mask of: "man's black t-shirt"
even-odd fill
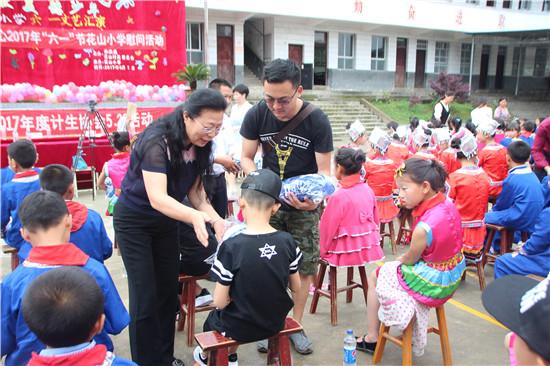
[[[320,109],[316,109],[267,154],[263,158],[263,168],[267,168],[280,175],[281,179],[307,174],[314,174],[318,172],[318,168],[315,158],[315,153],[327,153],[333,150],[332,130],[327,116]],[[263,143],[269,143],[288,122],[282,122],[277,119],[268,108],[266,103],[262,101],[251,108],[247,113],[241,126],[240,133],[243,137],[249,140],[259,140]],[[310,103],[304,101],[302,109]]]
[[[216,259],[210,272],[217,282],[230,287],[230,295],[231,301],[220,313],[220,318],[223,329],[218,329],[239,342],[251,342],[269,338],[283,329],[285,319],[289,311],[293,306],[293,302],[288,293],[289,276],[297,271],[303,255],[291,235],[285,232],[278,231],[273,233],[256,235],[240,234],[225,241],[219,248]]]

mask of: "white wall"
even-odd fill
[[[288,44],[303,45],[303,63],[313,63],[314,57],[314,29],[310,26],[305,25],[297,20],[291,19],[276,18],[274,21],[274,58],[288,58]]]

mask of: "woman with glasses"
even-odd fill
[[[179,266],[178,236],[177,223],[181,221],[191,225],[200,243],[208,245],[207,222],[212,225],[218,237],[223,235],[225,223],[206,200],[201,177],[211,169],[210,158],[212,141],[221,128],[223,116],[227,103],[219,91],[204,89],[193,93],[186,102],[148,126],[138,137],[132,151],[129,169],[122,183],[122,191],[115,210],[114,227],[128,277],[131,322],[129,330],[132,360],[142,366],[176,366],[183,365],[182,361],[174,358],[174,336]],[[193,207],[187,207],[181,203],[186,196]]]

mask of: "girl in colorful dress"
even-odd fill
[[[112,155],[112,158],[105,163],[102,171],[98,179],[98,186],[102,189],[106,191],[106,195],[108,202],[107,215],[112,216],[114,211],[114,207],[117,201],[121,191],[121,185],[129,166],[131,146],[129,134],[128,132],[113,132],[112,138],[116,153]]]
[[[429,150],[430,142],[432,136],[432,132],[430,129],[422,127],[418,127],[413,134],[412,138],[412,142],[415,152],[410,158],[417,158],[427,160],[437,160],[437,157]]]
[[[393,136],[393,140],[388,148],[387,153],[387,157],[392,160],[399,166],[406,160],[409,158],[410,153],[408,148],[406,144],[408,131],[406,125],[397,127]]]
[[[446,170],[449,175],[461,167],[460,163],[457,159],[457,155],[456,150],[449,146],[450,138],[450,134],[447,128],[440,128],[435,130],[435,139],[439,147],[439,151],[438,160],[442,163]]]
[[[506,148],[498,143],[496,143],[494,138],[498,127],[498,122],[491,120],[480,125],[477,130],[477,140],[486,146],[478,153],[479,159],[478,166],[482,168],[490,178],[489,197],[496,199],[502,190],[502,185],[504,180],[508,175],[507,152]]]
[[[477,153],[477,147],[476,140],[471,134],[466,134],[461,138],[454,138],[451,143],[451,147],[456,149],[461,168],[450,174],[449,179],[450,190],[448,194],[449,198],[453,200],[461,216],[463,232],[463,252],[467,259],[475,260],[479,260],[486,232],[485,225],[483,221],[485,214],[487,211],[489,192],[489,178],[485,172],[481,168],[476,165]]]
[[[360,171],[366,159],[364,152],[359,149],[341,148],[335,156],[336,170],[335,175],[342,187],[331,196],[321,218],[320,225],[320,257],[325,260],[332,266],[357,266],[380,260],[384,257],[380,244],[379,225],[379,219],[375,201],[375,196],[372,190],[360,177]]]
[[[367,137],[366,129],[358,119],[351,123],[346,124],[346,131],[350,139],[350,142],[342,147],[352,148],[356,149],[360,148],[364,148],[365,142],[367,141]]]
[[[462,231],[460,215],[454,204],[441,193],[443,189],[447,175],[442,165],[434,160],[410,159],[396,173],[396,179],[400,192],[400,198],[406,208],[413,209],[413,231],[410,249],[394,261],[386,263],[368,276],[369,283],[367,303],[367,313],[368,333],[357,341],[357,350],[373,353],[375,348],[381,322],[404,331],[414,317],[413,334],[413,352],[417,355],[421,355],[425,346],[430,307],[440,306],[450,299],[459,285],[465,268],[465,263],[462,253]]]
[[[376,153],[373,159],[369,159],[365,164],[365,169],[366,173],[365,177],[368,184],[372,189],[376,197],[376,204],[381,224],[391,222],[399,215],[399,209],[395,204],[392,194],[395,187],[395,172],[398,166],[395,162],[387,157],[386,153],[391,143],[391,138],[383,131],[379,128],[375,128],[370,135],[369,141]]]

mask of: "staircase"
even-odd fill
[[[319,108],[326,113],[332,126],[334,144],[335,148],[340,146],[349,142],[349,138],[346,132],[346,125],[351,122],[355,121],[355,119],[359,119],[368,131],[372,131],[375,126],[382,126],[383,124],[380,119],[357,100],[344,100],[336,98],[332,100],[317,100],[313,102]]]

